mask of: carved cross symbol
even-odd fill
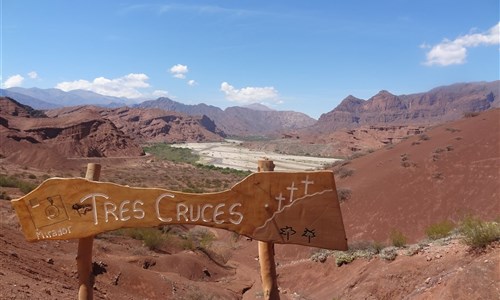
[[[310,184],[314,184],[314,181],[309,181],[309,175],[306,175],[306,179],[301,181],[305,186],[305,190],[304,195],[307,195],[308,193],[308,185]]]
[[[287,187],[286,189],[290,191],[290,202],[293,202],[293,198],[294,192],[295,191],[299,189],[295,187],[295,183],[293,181],[291,185],[292,186]]]
[[[282,210],[281,209],[281,202],[284,200],[286,200],[285,196],[284,198],[281,192],[278,197],[275,197],[275,199],[279,202],[278,205],[278,211]]]

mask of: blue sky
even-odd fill
[[[2,87],[29,87],[91,90],[102,94],[131,97],[137,101],[165,96],[186,104],[208,103],[222,108],[255,102],[263,103],[275,109],[301,111],[315,118],[331,110],[350,94],[363,99],[367,99],[383,89],[398,95],[426,91],[437,86],[470,81],[491,81],[499,79],[499,0],[479,0],[445,1],[441,0],[321,1],[288,1],[234,0],[217,1],[47,0],[0,0],[2,9],[1,64]]]

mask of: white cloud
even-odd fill
[[[8,77],[7,79],[3,84],[3,88],[6,88],[17,87],[21,86],[23,81],[24,81],[24,77],[18,74]]]
[[[268,101],[279,102],[278,95],[278,91],[273,87],[248,87],[237,89],[232,86],[227,82],[223,82],[221,85],[220,90],[225,93],[227,99],[231,101],[240,102],[238,103],[246,104],[260,102],[266,100]]]
[[[154,92],[153,90],[152,96],[157,97],[169,97],[169,95],[168,91],[162,90],[155,90]]]
[[[437,65],[446,66],[456,64],[461,64],[465,63],[467,55],[467,49],[472,47],[494,45],[500,43],[500,22],[484,33],[473,33],[461,36],[453,40],[444,39],[442,42],[434,46],[427,52],[426,57],[427,59],[425,64],[430,66]],[[430,47],[426,44],[422,44],[420,48],[425,48]]]
[[[33,71],[32,71],[28,73],[28,77],[32,79],[37,79],[38,77],[38,76],[37,72]]]
[[[184,79],[186,78],[186,75],[189,71],[187,66],[186,65],[178,64],[173,66],[170,69],[170,73],[172,73],[175,78]]]
[[[85,80],[79,80],[68,82],[62,82],[56,85],[56,88],[66,91],[80,89],[92,91],[103,95],[119,97],[134,98],[139,98],[144,95],[137,89],[146,88],[150,86],[146,81],[150,78],[146,75],[132,73],[125,76],[114,79],[109,79],[102,77],[95,78],[92,82]]]
[[[197,85],[198,83],[194,80],[189,80],[188,83],[188,85],[193,86]]]

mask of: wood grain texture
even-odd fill
[[[92,181],[80,178],[63,179],[59,178],[48,179],[32,192],[21,198],[12,201],[26,239],[31,241],[81,238],[116,229],[130,227],[149,227],[171,224],[195,224],[230,230],[257,240],[284,244],[289,243],[332,249],[347,249],[347,243],[333,175],[332,171],[317,171],[315,172],[261,172],[252,174],[229,190],[217,193],[195,194],[178,192],[155,188],[138,188],[109,183]]]

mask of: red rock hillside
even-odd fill
[[[121,131],[109,120],[89,111],[78,114],[56,118],[45,117],[42,113],[31,110],[9,98],[0,98],[0,138],[1,142],[0,153],[11,161],[24,165],[39,167],[60,163],[67,158],[80,157],[107,157],[136,156],[143,155],[143,150],[128,136]]]
[[[395,145],[391,145],[360,158],[345,162],[335,167],[337,186],[351,196],[341,205],[348,238],[352,241],[370,240],[386,241],[392,229],[400,231],[412,241],[416,241],[425,237],[425,227],[444,220],[458,222],[471,213],[487,220],[500,217],[500,108],[477,114],[473,114],[463,119],[438,126]]]

